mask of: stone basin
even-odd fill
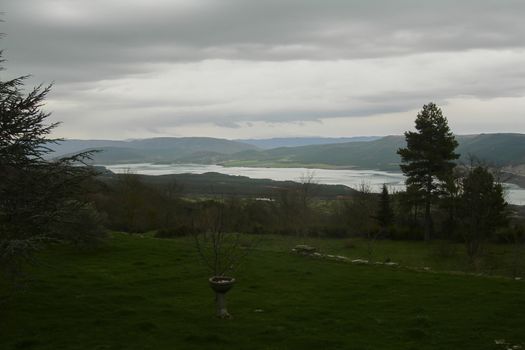
[[[233,286],[235,282],[235,278],[226,276],[214,276],[209,278],[209,283],[212,289],[217,293],[223,294],[229,291]]]

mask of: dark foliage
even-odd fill
[[[77,242],[91,240],[87,237],[97,240],[104,234],[98,220],[86,205],[85,186],[94,173],[91,168],[78,166],[90,153],[82,153],[71,157],[50,161],[44,159],[49,150],[48,145],[55,141],[48,136],[57,123],[46,124],[49,114],[42,111],[43,101],[51,88],[38,86],[25,95],[23,87],[25,76],[7,81],[0,81],[0,261],[3,267],[14,275],[18,274],[20,267],[43,242],[51,240],[65,239]],[[79,238],[80,227],[86,234],[90,226],[89,235]]]
[[[378,223],[381,230],[385,233],[387,232],[389,227],[393,224],[394,220],[394,213],[391,204],[390,197],[387,186],[383,184],[381,193],[379,199],[379,203],[375,218]]]
[[[416,132],[405,132],[407,147],[397,150],[402,160],[401,169],[407,177],[406,186],[413,186],[424,194],[425,208],[425,239],[429,241],[433,232],[433,225],[431,213],[433,198],[439,191],[441,182],[449,176],[455,166],[454,160],[458,159],[459,155],[454,152],[458,144],[448,126],[447,119],[442,115],[442,111],[433,103],[428,103],[418,114],[415,123]]]
[[[459,215],[461,222],[463,236],[467,247],[467,254],[473,259],[478,256],[484,243],[494,236],[497,228],[506,226],[508,222],[507,204],[504,198],[502,185],[495,182],[494,177],[486,167],[478,166],[472,168],[462,182],[462,192],[460,196]]]
[[[159,230],[155,233],[155,237],[158,238],[177,238],[181,237],[190,236],[196,233],[196,231],[194,228],[186,226],[177,226],[179,227],[168,228],[164,228]]]

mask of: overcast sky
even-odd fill
[[[487,132],[525,132],[525,0],[359,0],[18,0],[3,0],[0,6],[4,23],[0,24],[0,32],[7,34],[0,42],[6,60],[1,79],[32,73],[30,84],[55,82],[45,108],[52,113],[52,118],[63,122],[55,135],[70,138],[104,138],[119,139],[164,136],[204,136],[234,138],[253,138],[295,136],[346,136],[399,134],[412,127],[415,116],[424,103],[433,101],[441,106],[456,134]]]

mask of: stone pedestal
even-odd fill
[[[209,280],[210,287],[215,291],[216,295],[216,316],[223,319],[227,318],[231,318],[231,315],[227,312],[226,301],[225,294],[232,288],[235,282],[235,278],[231,277],[223,276],[212,276]]]

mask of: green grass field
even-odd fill
[[[228,295],[229,310],[235,317],[231,320],[219,320],[214,317],[213,294],[207,283],[208,273],[200,263],[191,241],[187,239],[162,240],[144,236],[113,234],[107,245],[96,252],[81,252],[68,246],[55,246],[40,254],[39,264],[31,270],[32,282],[27,290],[6,299],[8,291],[3,287],[0,320],[0,349],[444,349],[505,349],[494,340],[505,339],[508,343],[525,345],[525,282],[502,277],[489,277],[420,271],[382,266],[359,265],[293,255],[287,249],[297,242],[290,238],[265,237],[236,273],[237,284]],[[427,252],[408,254],[422,243],[379,242],[376,253],[378,258],[388,253],[405,265],[432,263],[432,246]],[[324,251],[356,256],[363,253],[362,241],[355,243],[356,247],[347,247],[342,240],[309,240]],[[447,268],[436,264],[433,269]]]

